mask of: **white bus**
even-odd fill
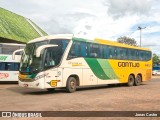
[[[16,55],[14,60],[12,59],[12,55],[0,54],[0,81],[5,81],[3,82],[8,81],[18,81],[18,75],[20,60],[21,56],[20,55]]]
[[[19,75],[19,85],[23,87],[35,88],[39,88],[44,89],[53,90],[60,87],[66,87],[67,92],[74,92],[78,86],[99,85],[105,84],[126,83],[129,85],[127,86],[140,85],[141,81],[146,81],[151,79],[152,67],[151,52],[149,49],[145,48],[136,47],[125,45],[118,43],[110,41],[99,39],[95,39],[91,41],[85,39],[74,37],[71,35],[56,35],[52,36],[48,36],[35,39],[29,42],[26,46],[24,50],[20,64]]]
[[[16,53],[16,49],[21,49],[21,51],[23,47],[24,49],[25,45],[24,44],[8,43],[0,43],[0,79],[1,83],[3,80],[3,82],[12,81],[18,81],[19,65],[20,65],[21,53],[17,51],[17,53]],[[18,54],[14,56],[14,59],[12,55],[15,51],[15,55],[16,54]]]

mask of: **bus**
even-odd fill
[[[20,50],[22,51],[25,46],[24,44],[8,43],[0,43],[0,82],[11,82],[15,81],[13,82],[18,82],[18,78],[19,68],[21,56]],[[16,54],[14,58],[13,59],[12,53],[14,53],[15,51],[15,55]],[[19,49],[19,50],[15,50],[18,49]]]
[[[5,81],[3,82],[8,81],[18,81],[18,75],[20,60],[21,56],[20,55],[16,55],[14,60],[12,59],[12,55],[0,54],[0,81]]]
[[[152,71],[152,65],[151,52],[148,48],[135,47],[118,43],[112,41],[95,38],[94,40],[90,40],[75,36],[65,34],[67,35],[56,35],[46,36],[29,41],[24,50],[20,64],[19,75],[19,86],[24,87],[44,89],[51,91],[57,88],[65,87],[67,92],[72,92],[76,91],[76,88],[80,86],[86,86],[97,85],[112,84],[125,83],[129,86],[137,86],[141,84],[141,82],[146,81],[151,79]]]

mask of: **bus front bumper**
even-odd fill
[[[45,89],[44,88],[44,81],[40,80],[42,81],[38,80],[34,81],[27,81],[29,82],[24,81],[26,82],[22,81],[18,80],[20,81],[18,82],[20,87],[33,88]]]

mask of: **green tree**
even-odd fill
[[[153,62],[153,66],[154,66],[160,63],[160,59],[159,59],[158,55],[157,55],[154,53],[152,58]]]
[[[133,46],[137,46],[137,43],[134,38],[130,38],[125,36],[121,37],[120,36],[117,40],[117,42],[129,45]]]

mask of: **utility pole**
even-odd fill
[[[138,29],[139,31],[140,29],[140,48],[141,46],[141,39],[142,29],[145,29],[147,27],[143,27],[143,28],[139,26]]]

